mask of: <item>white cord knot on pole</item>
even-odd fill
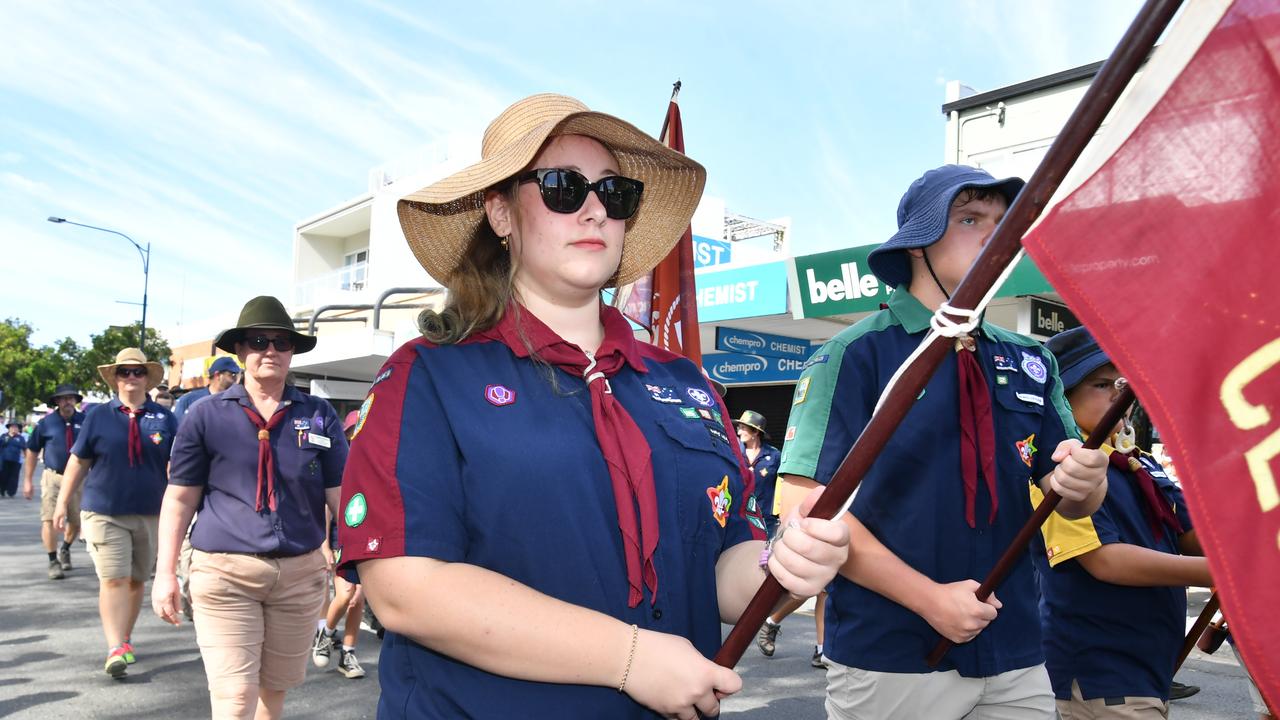
[[[944,301],[930,319],[930,326],[934,332],[943,337],[954,338],[970,334],[978,325],[980,312],[976,309],[955,308]],[[963,320],[958,322],[947,315],[955,316]]]

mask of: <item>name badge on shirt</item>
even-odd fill
[[[307,436],[308,442],[314,445],[327,449],[331,448],[331,440],[326,436],[315,433],[309,433]]]
[[[1019,392],[1015,392],[1015,396],[1022,401],[1041,406],[1043,406],[1044,402],[1043,397],[1035,394]]]

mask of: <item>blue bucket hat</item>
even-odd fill
[[[930,170],[910,185],[900,202],[897,213],[898,232],[892,237],[869,254],[868,263],[873,273],[883,282],[892,287],[905,286],[911,281],[911,267],[907,249],[928,247],[941,239],[946,230],[950,210],[958,194],[965,189],[993,188],[1002,193],[1010,207],[1026,182],[1014,177],[997,180],[984,170],[968,166],[949,164]]]
[[[1098,368],[1111,362],[1087,329],[1082,326],[1059,333],[1048,340],[1045,345],[1053,354],[1059,365],[1061,381],[1065,392],[1072,389]]]

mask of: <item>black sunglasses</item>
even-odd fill
[[[117,367],[115,373],[116,377],[145,377],[148,373],[147,369],[143,367]]]
[[[288,352],[294,349],[294,343],[292,338],[288,336],[284,336],[272,338],[265,336],[259,335],[245,337],[244,341],[251,350],[258,352],[265,351],[269,345],[273,345],[276,350],[280,352]]]
[[[572,170],[559,168],[547,168],[527,171],[515,177],[518,183],[536,181],[539,185],[543,202],[548,209],[554,212],[567,214],[577,212],[584,204],[590,192],[594,192],[604,206],[608,219],[625,220],[631,218],[638,209],[644,187],[641,181],[621,176],[609,176],[592,183],[580,173]]]

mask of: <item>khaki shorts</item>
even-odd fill
[[[158,524],[158,515],[105,515],[86,510],[81,512],[82,534],[100,580],[127,578],[140,582],[147,580],[151,573],[156,559]]]
[[[327,578],[325,561],[319,550],[291,558],[266,559],[259,556],[234,553],[207,553],[196,549],[191,560],[190,588],[196,633],[207,675],[214,717],[223,717],[248,690],[256,704],[256,689],[287,690],[303,683],[317,619],[326,600]]]
[[[1169,716],[1169,703],[1155,697],[1128,696],[1121,698],[1097,698],[1088,700],[1084,700],[1078,682],[1072,681],[1072,700],[1056,700],[1059,713],[1062,720],[1166,720]]]
[[[45,467],[42,474],[40,482],[41,492],[41,507],[40,518],[42,522],[52,522],[61,490],[63,475]],[[68,499],[67,512],[67,525],[77,529],[80,525],[80,503],[84,486],[82,482],[74,495]]]
[[[1055,701],[1049,677],[1043,664],[984,678],[965,678],[955,671],[916,674],[877,672],[844,666],[828,659],[826,707],[828,720],[917,720],[924,717],[934,720],[1055,720]]]

